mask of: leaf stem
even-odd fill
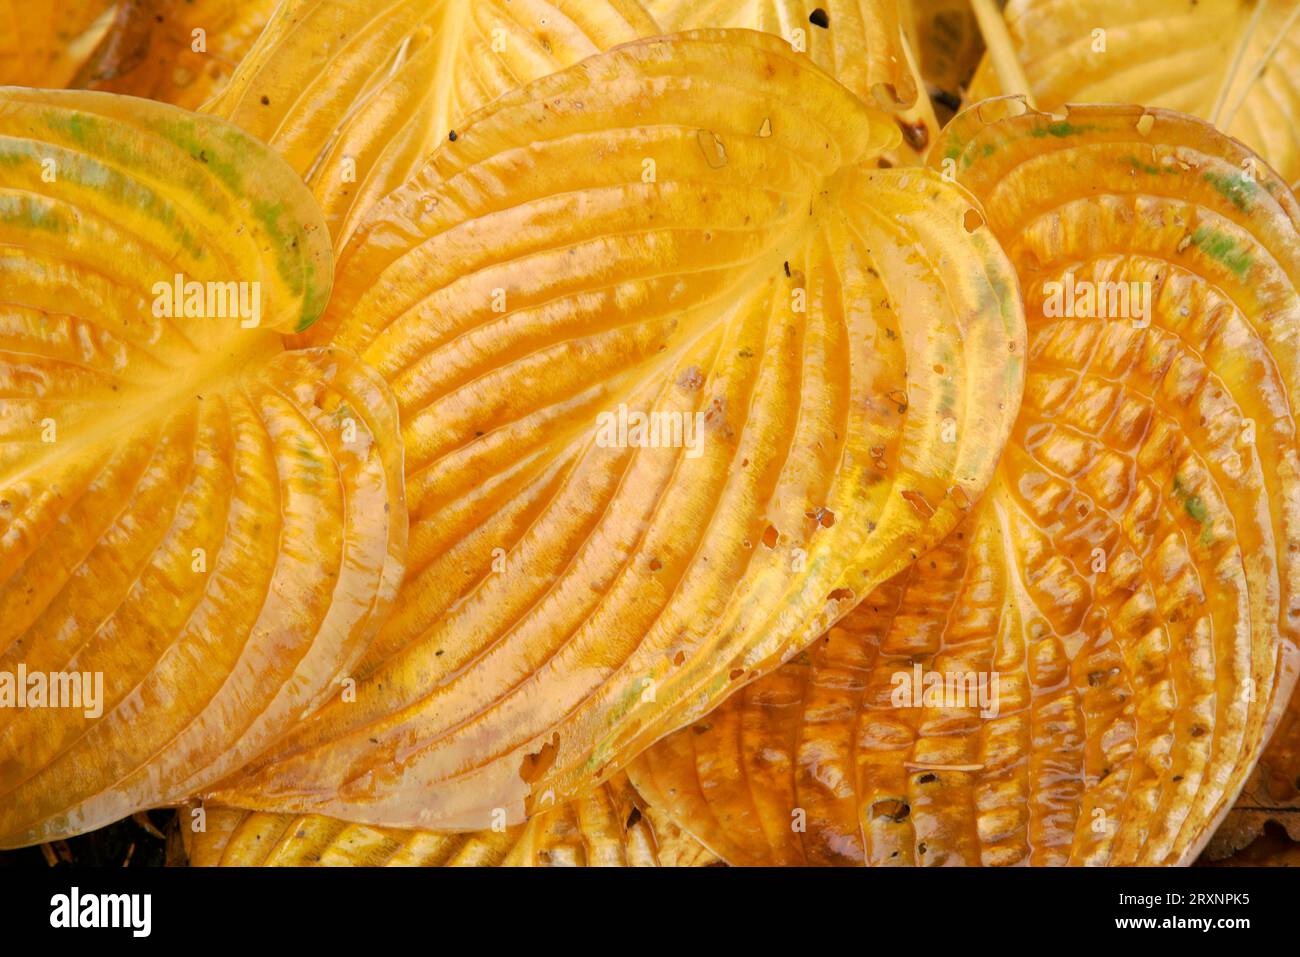
[[[972,6],[1001,87],[1004,94],[1022,94],[1028,106],[1036,108],[1027,77],[1020,62],[1001,12],[991,0],[972,0]]]
[[[1286,38],[1293,25],[1300,16],[1300,5],[1297,5],[1291,12],[1263,56],[1254,67],[1250,77],[1229,106],[1223,118],[1221,128],[1229,128],[1251,89],[1260,78]]]
[[[1239,68],[1263,13],[1268,5],[1268,0],[1259,0],[1251,16],[1238,40],[1234,55],[1217,95],[1215,105],[1210,117],[1210,123],[1219,127],[1219,118],[1225,105],[1228,94],[1235,81]]]

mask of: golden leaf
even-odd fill
[[[277,155],[227,123],[157,103],[99,93],[41,92],[9,88],[0,92],[0,285],[0,703],[0,847],[31,843],[88,830],[143,808],[178,800],[242,765],[329,693],[363,651],[400,580],[407,528],[401,485],[402,455],[392,394],[374,373],[337,348],[285,354],[281,334],[302,329],[320,313],[330,292],[332,266],[328,235],[308,191]]]
[[[1012,272],[964,192],[927,170],[876,170],[863,162],[897,139],[891,124],[779,40],[759,33],[709,31],[629,44],[507,95],[468,121],[410,182],[378,204],[343,254],[324,330],[380,370],[397,395],[407,459],[412,551],[398,607],[360,667],[356,703],[332,701],[250,772],[217,791],[213,802],[436,830],[479,830],[503,807],[515,823],[531,808],[579,795],[665,733],[708,710],[740,682],[772,668],[953,527],[987,484],[1022,390],[1023,323]]]
[[[194,831],[182,811],[181,831],[193,866],[708,866],[718,860],[691,838],[646,806],[621,776],[575,802],[539,813],[525,824],[471,833],[446,833],[373,827],[316,815],[296,815],[245,811],[226,807],[204,808],[202,831]]]
[[[1012,864],[1166,864],[1192,861],[1239,791],[1295,678],[1300,487],[1292,396],[1299,385],[1295,329],[1300,317],[1300,208],[1284,183],[1262,169],[1254,182],[1240,178],[1250,152],[1191,116],[1121,107],[1076,107],[1060,118],[994,100],[957,117],[936,146],[934,160],[973,192],[1018,270],[1029,329],[1027,381],[1021,410],[992,486],[972,517],[941,546],[875,593],[801,657],[738,693],[701,721],[655,745],[628,770],[637,790],[729,863]]]
[[[391,0],[382,4],[347,0],[286,0],[220,98],[208,106],[279,150],[313,189],[339,247],[349,238],[360,216],[378,199],[408,179],[465,116],[499,95],[616,44],[661,32],[635,0]]]

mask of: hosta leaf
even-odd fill
[[[775,37],[747,31],[690,34],[629,44],[503,97],[462,125],[413,180],[380,203],[344,253],[325,328],[379,369],[397,394],[406,452],[413,552],[398,609],[357,671],[356,702],[333,701],[263,763],[212,800],[265,810],[316,812],[377,824],[450,830],[482,829],[498,807],[518,822],[529,808],[574,796],[813,637],[956,523],[986,485],[1021,392],[1023,329],[1012,273],[964,194],[930,171],[880,171],[862,163],[897,138],[892,125]],[[662,439],[619,431],[618,418],[653,413]]]
[[[899,0],[645,0],[646,5],[665,32],[703,28],[748,28],[782,37],[795,51],[805,52],[821,67],[833,75],[864,100],[886,110],[913,104],[919,92],[905,55]]]
[[[115,3],[111,0],[64,0],[36,3],[26,0],[0,0],[0,84],[56,88],[68,85],[110,29]]]
[[[209,107],[274,146],[307,181],[325,210],[325,218],[339,246],[346,240],[369,205],[409,178],[437,145],[445,141],[459,120],[502,93],[618,43],[660,32],[635,0],[387,0],[383,4],[345,0],[285,0],[221,98]]]
[[[0,400],[0,704],[0,847],[84,831],[137,810],[176,800],[240,766],[314,705],[363,650],[400,577],[406,532],[396,418],[391,393],[373,372],[339,349],[284,354],[280,334],[310,324],[328,299],[332,271],[328,235],[308,192],[278,156],[226,122],[147,101],[94,93],[41,92],[11,88],[0,91]],[[89,707],[40,707],[32,677],[77,673],[88,677]],[[200,294],[170,311],[167,302],[178,276]],[[65,706],[74,686],[63,680]]]
[[[1067,103],[1135,103],[1183,111],[1210,119],[1221,102],[1220,126],[1255,149],[1292,184],[1300,177],[1300,90],[1294,79],[1300,70],[1300,22],[1293,18],[1297,0],[1269,0],[1240,60],[1235,57],[1237,45],[1249,26],[1256,4],[1243,0],[1157,0],[1136,4],[1121,0],[1008,0],[1004,16],[1031,90],[1006,93],[1032,93],[1040,109],[1056,109]],[[987,57],[969,93],[973,101],[1003,92]],[[1219,92],[1235,62],[1237,66],[1225,98]]]
[[[151,98],[196,110],[222,88],[267,23],[278,0],[120,0],[114,5],[112,26],[70,85]]]
[[[569,804],[539,813],[524,824],[470,833],[448,833],[373,827],[321,816],[265,813],[218,807],[204,809],[204,830],[195,832],[183,820],[182,831],[193,866],[707,866],[718,859],[642,802],[622,777]]]
[[[1020,104],[994,101],[955,119],[935,149],[977,197],[1017,268],[1030,329],[1024,402],[992,486],[974,514],[943,545],[870,597],[805,655],[735,695],[703,720],[652,747],[628,772],[639,792],[731,863],[1170,863],[1191,861],[1239,790],[1291,680],[1300,597],[1297,593],[1297,445],[1291,396],[1296,394],[1300,207],[1277,177],[1238,178],[1249,152],[1192,117],[1130,108],[1075,108],[1062,118],[1036,113],[1006,117]],[[1055,295],[1068,274],[1081,292],[1102,283],[1139,283],[1127,313],[1111,306],[1060,313]],[[926,681],[943,680],[949,696],[925,698]]]

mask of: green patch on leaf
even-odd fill
[[[1228,175],[1212,172],[1206,172],[1202,177],[1208,182],[1221,194],[1228,199],[1241,211],[1247,211],[1258,189],[1254,182],[1238,174]]]
[[[1059,121],[1043,126],[1039,126],[1030,131],[1030,135],[1036,138],[1042,138],[1050,135],[1056,138],[1063,138],[1092,131],[1097,128],[1093,125],[1078,125],[1065,121]]]
[[[1209,256],[1228,268],[1240,279],[1244,279],[1252,263],[1251,257],[1245,249],[1239,248],[1235,240],[1207,225],[1203,225],[1197,228],[1192,237],[1192,243]]]

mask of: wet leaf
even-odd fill
[[[407,180],[452,132],[457,122],[499,95],[616,44],[661,32],[635,0],[440,0],[401,0],[385,4],[359,3],[354,0],[286,0],[222,96],[209,107],[278,149],[313,189],[339,247],[349,238],[359,218],[371,204]]]
[[[1270,0],[1239,61],[1235,54],[1256,7],[1242,0],[1154,0],[1140,4],[1112,0],[1009,0],[1003,15],[1032,90],[1001,90],[987,56],[969,93],[971,101],[1004,93],[1031,92],[1039,109],[1055,110],[1068,103],[1134,103],[1177,110],[1212,120],[1219,103],[1223,104],[1218,125],[1259,152],[1289,183],[1300,179],[1300,90],[1293,79],[1300,73],[1300,20],[1294,19],[1296,0]],[[1226,94],[1219,94],[1235,65]]]
[[[446,831],[484,828],[501,807],[515,823],[531,808],[566,801],[818,634],[870,590],[947,533],[987,484],[1022,387],[1023,328],[1012,272],[964,193],[928,171],[881,171],[862,164],[897,138],[891,124],[778,40],[754,32],[709,32],[629,44],[506,96],[468,121],[411,181],[379,204],[344,252],[324,330],[379,369],[397,396],[406,451],[412,551],[399,606],[360,668],[356,702],[333,701],[248,774],[218,790],[212,802]]]
[[[674,825],[654,814],[621,777],[572,803],[542,812],[524,824],[468,833],[443,833],[373,827],[315,815],[272,814],[219,807],[204,808],[204,831],[196,832],[186,825],[183,811],[181,827],[193,866],[708,866],[718,859]]]
[[[1146,864],[1191,862],[1237,795],[1293,682],[1300,582],[1295,411],[1300,270],[1299,207],[1283,182],[1264,172],[1252,184],[1235,179],[1250,153],[1193,117],[1131,108],[1077,107],[1061,117],[1023,111],[1019,102],[995,101],[957,117],[936,146],[934,162],[972,191],[1018,270],[1029,329],[1027,381],[1021,410],[990,490],[973,515],[945,543],[871,596],[805,653],[650,750],[628,770],[637,791],[731,864]]]
[[[400,578],[406,531],[396,417],[391,394],[378,376],[340,349],[284,353],[281,335],[313,322],[329,296],[332,268],[328,236],[308,191],[278,157],[232,125],[161,104],[98,93],[44,92],[0,90],[0,286],[0,697],[11,696],[0,714],[0,846],[34,843],[87,830],[138,810],[181,799],[250,759],[326,695],[364,649]]]

